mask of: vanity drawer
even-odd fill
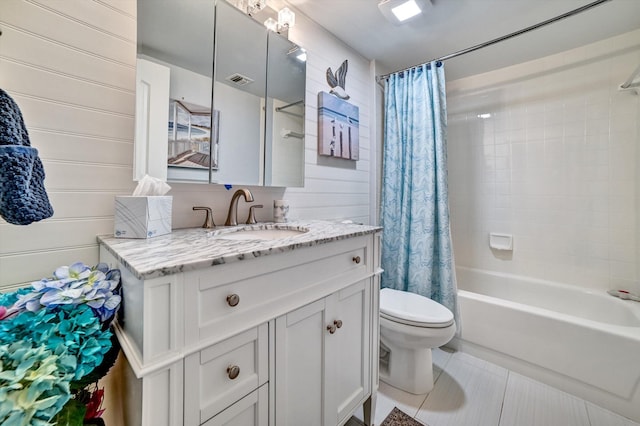
[[[268,385],[263,385],[258,389],[251,393],[203,424],[203,426],[268,426]]]
[[[300,306],[314,301],[372,275],[373,250],[370,238],[355,238],[330,244],[296,250],[289,253],[236,262],[190,273],[185,283],[186,345],[204,344],[225,338],[242,330],[270,320]]]
[[[268,324],[263,324],[192,354],[185,358],[184,366],[185,370],[184,383],[185,424],[190,425],[204,423],[215,415],[268,381]]]

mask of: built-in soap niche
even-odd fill
[[[505,233],[498,233],[490,232],[489,235],[489,246],[494,256],[499,259],[504,260],[513,260],[513,235]]]

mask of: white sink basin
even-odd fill
[[[275,240],[288,238],[302,235],[308,231],[307,229],[299,228],[271,228],[263,229],[241,228],[241,229],[226,231],[214,231],[213,236],[219,239],[234,240]]]

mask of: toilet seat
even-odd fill
[[[391,321],[416,327],[431,328],[442,328],[451,326],[454,322],[453,313],[444,306],[426,297],[413,293],[386,288],[380,290],[380,313],[381,317]]]

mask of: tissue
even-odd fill
[[[139,182],[137,186],[133,192],[132,196],[161,196],[166,194],[171,188],[167,183],[160,179],[147,175],[145,175]]]
[[[172,188],[160,179],[145,175],[139,182],[132,196],[116,196],[115,207],[114,236],[121,238],[150,238],[171,233],[172,200],[172,196],[164,195]]]

